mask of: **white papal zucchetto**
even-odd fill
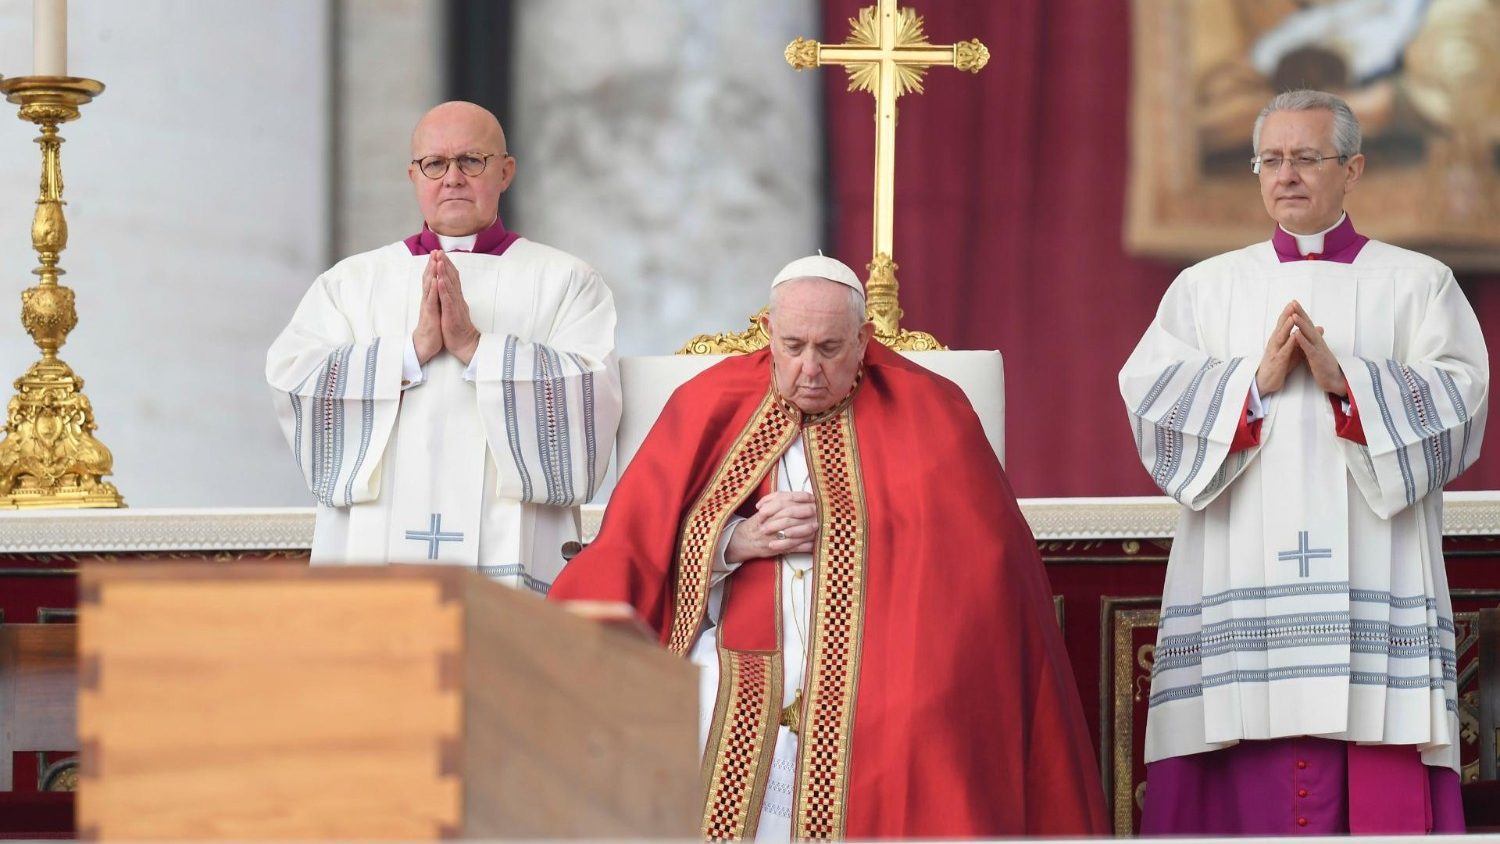
[[[811,277],[824,279],[849,286],[863,294],[864,290],[860,280],[848,266],[836,259],[819,254],[798,259],[789,263],[776,275],[771,284],[772,288],[791,280]]]

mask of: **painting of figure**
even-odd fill
[[[1368,176],[1349,200],[1349,211],[1372,236],[1432,252],[1458,268],[1500,268],[1500,0],[1136,0],[1132,95],[1132,168],[1126,242],[1137,253],[1190,260],[1267,237],[1266,222],[1243,194],[1252,189],[1250,129],[1260,108],[1277,92],[1298,88],[1329,90],[1348,100],[1364,129],[1363,151],[1370,163]]]

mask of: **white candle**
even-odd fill
[[[34,53],[33,76],[67,76],[67,9],[66,0],[34,0]]]

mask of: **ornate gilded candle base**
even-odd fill
[[[123,507],[125,502],[113,485],[101,479],[112,471],[112,454],[92,433],[96,428],[90,403],[82,391],[84,382],[56,354],[77,321],[73,290],[58,284],[60,254],[67,246],[67,226],[63,211],[59,124],[79,118],[81,107],[103,91],[104,85],[94,80],[69,77],[19,77],[0,80],[0,90],[11,103],[20,105],[20,117],[41,127],[42,164],[40,191],[32,226],[32,241],[41,265],[32,272],[41,278],[36,286],[23,291],[21,322],[43,354],[14,385],[17,392],[8,403],[4,439],[0,439],[0,509]]]
[[[82,391],[83,381],[60,359],[37,361],[15,384],[18,394],[9,400],[5,440],[0,441],[0,508],[20,509],[50,507],[123,507],[124,501],[113,485],[99,479],[111,471],[112,453],[91,434],[95,427],[90,403]]]

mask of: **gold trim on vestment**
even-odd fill
[[[793,838],[804,840],[843,838],[846,820],[847,778],[863,636],[868,524],[852,410],[806,429],[807,454],[818,508],[819,538],[814,568],[816,573],[804,686],[808,692],[799,741],[797,784],[793,807]]]
[[[706,609],[711,583],[711,573],[717,541],[727,520],[755,489],[798,431],[797,417],[788,415],[772,387],[732,447],[728,455],[684,519],[678,545],[672,626],[667,643],[668,650],[679,655],[687,655],[698,635]]]
[[[697,637],[707,605],[714,553],[726,520],[755,490],[799,432],[804,438],[820,528],[814,559],[815,578],[804,675],[804,698],[793,809],[793,836],[802,839],[842,837],[845,824],[845,792],[863,626],[867,522],[852,415],[852,400],[862,381],[862,369],[849,393],[838,405],[816,416],[802,414],[772,388],[685,519],[677,557],[678,577],[669,649],[685,655]],[[781,719],[783,688],[781,577],[778,567],[774,604],[777,648],[771,653],[731,650],[719,639],[720,683],[704,761],[706,788],[703,835],[711,841],[755,836]]]
[[[719,647],[720,678],[717,703],[704,757],[705,803],[701,834],[708,841],[754,839],[769,775],[782,693],[782,658],[779,652],[768,653],[730,650]]]

